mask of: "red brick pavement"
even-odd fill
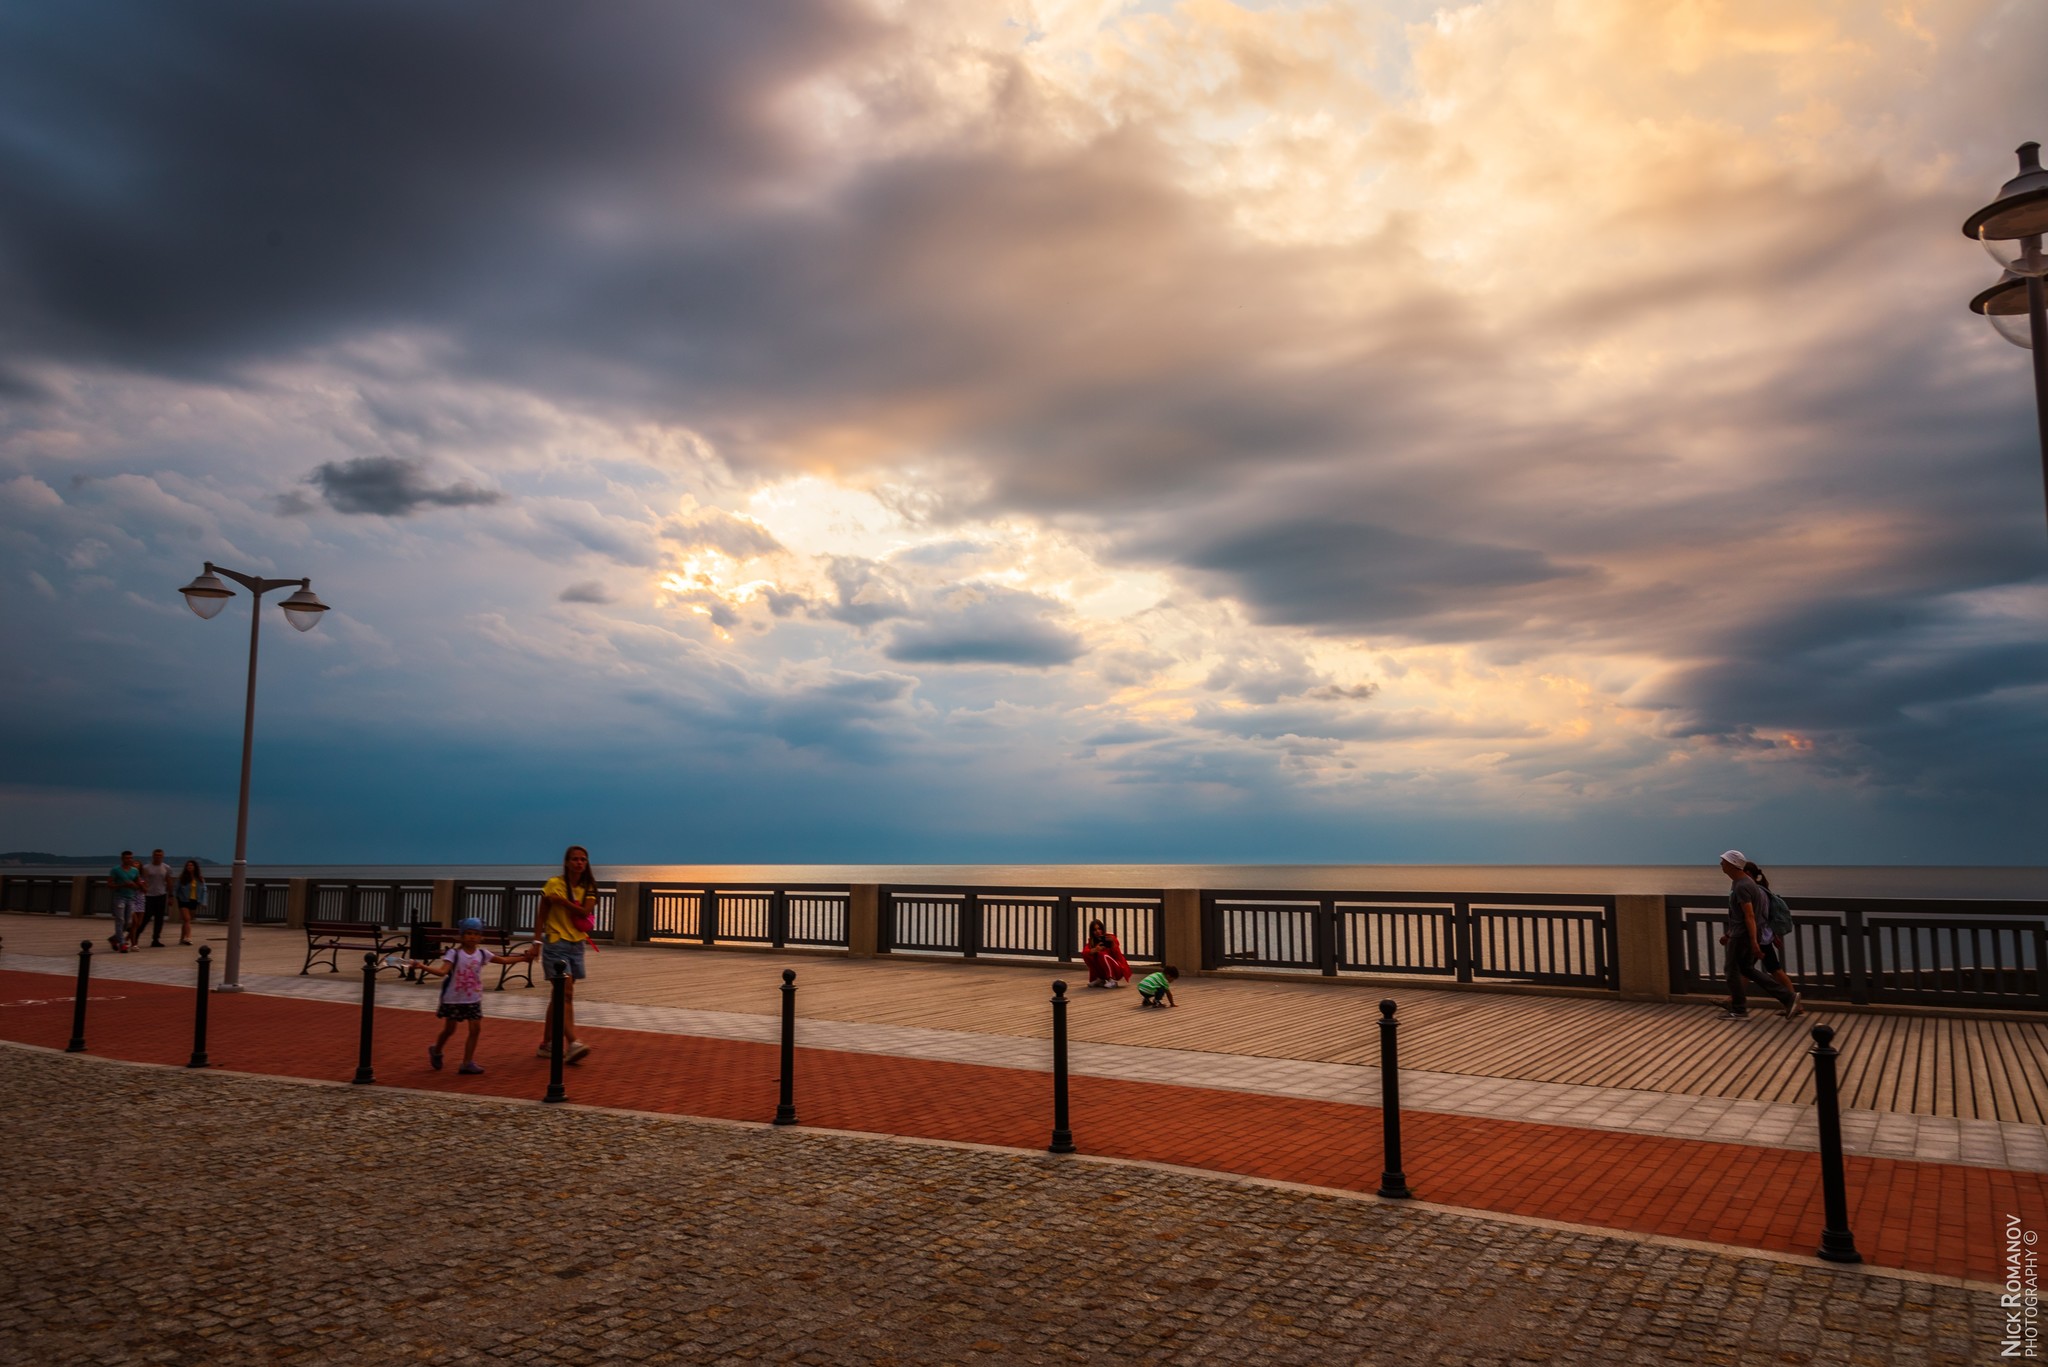
[[[1796,1253],[1812,1253],[1823,1225],[1818,1157],[1811,1153],[1411,1111],[1404,1119],[1405,1167],[1416,1196],[1448,1205]],[[1373,1107],[1078,1076],[1072,1082],[1072,1125],[1081,1151],[1354,1190],[1375,1190],[1381,1166],[1380,1113]],[[822,1050],[799,1050],[796,1107],[803,1122],[821,1127],[1035,1148],[1050,1138],[1050,1081],[1045,1073]],[[1999,1274],[2005,1215],[2018,1214],[2034,1229],[2048,1228],[2048,1174],[1851,1156],[1847,1161],[1852,1226],[1861,1252],[1871,1263],[1994,1280]],[[569,1099],[582,1104],[756,1121],[773,1116],[779,1053],[773,1045],[590,1027],[591,1058],[567,1072]],[[215,1066],[281,1076],[346,1080],[354,1074],[360,1013],[354,1006],[246,994],[212,998],[209,1055]],[[439,1023],[419,1011],[381,1009],[374,1066],[381,1086],[539,1098],[546,1086],[547,1064],[533,1055],[542,1031],[537,1022],[486,1019],[479,1056],[488,1073],[465,1078],[454,1071],[462,1034],[444,1072],[431,1071],[424,1052]],[[104,979],[94,984],[86,1035],[89,1053],[139,1062],[183,1064],[191,1052],[191,990]],[[70,1037],[70,981],[48,975],[0,972],[0,1038],[62,1049]]]

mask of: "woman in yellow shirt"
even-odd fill
[[[564,985],[562,1035],[565,1042],[564,1062],[578,1062],[590,1049],[577,1040],[574,1027],[573,996],[575,983],[586,976],[585,955],[597,901],[596,879],[590,868],[587,849],[573,844],[565,851],[562,875],[549,879],[542,891],[537,933],[541,941],[544,974],[551,982],[558,972],[568,976]],[[551,1033],[538,1048],[539,1057],[551,1057]]]

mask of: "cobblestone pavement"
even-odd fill
[[[770,1362],[884,1364],[1203,1360],[1236,1363],[1977,1363],[1997,1357],[1995,1295],[1920,1281],[1540,1228],[1128,1166],[624,1114],[148,1068],[0,1047],[0,1139],[9,1155],[0,1213],[0,1363]]]

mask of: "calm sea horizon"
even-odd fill
[[[607,864],[599,858],[594,865],[604,881],[764,883],[877,883],[1130,889],[1184,887],[1227,889],[1613,894],[1707,894],[1727,887],[1714,865],[1256,864],[711,864]],[[1807,866],[1787,864],[1768,868],[1774,888],[1790,896],[1892,897],[2048,900],[2048,866]],[[251,876],[266,878],[298,877],[371,881],[450,879],[470,881],[529,881],[549,876],[557,867],[543,864],[398,865],[394,864],[251,864]],[[42,869],[22,867],[7,872],[78,874],[79,866]]]

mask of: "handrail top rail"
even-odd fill
[[[921,884],[892,883],[878,885],[881,895],[906,893],[939,896],[1013,896],[1057,899],[1063,897],[1091,900],[1164,901],[1164,890],[1156,888],[1110,888],[1018,885],[987,885],[956,883]]]
[[[789,892],[793,893],[851,895],[851,884],[756,882],[727,882],[716,880],[642,882],[643,891],[656,894],[670,893],[735,892]]]
[[[2048,900],[2003,899],[1835,897],[1779,894],[1794,912],[1858,912],[1869,914],[1946,915],[1980,915],[2035,918],[2048,917]],[[1715,908],[1726,914],[1726,896],[1703,894],[1667,894],[1664,898],[1667,910],[1679,911]]]
[[[310,878],[305,880],[309,888],[357,887],[398,888],[431,891],[434,880],[374,879],[340,879]],[[232,875],[221,875],[226,878]]]
[[[1396,904],[1403,907],[1434,908],[1462,905],[1482,907],[1526,907],[1574,911],[1596,908],[1612,911],[1617,894],[1542,894],[1289,889],[1281,890],[1203,889],[1204,902],[1258,902],[1317,906],[1326,901],[1358,905]]]

